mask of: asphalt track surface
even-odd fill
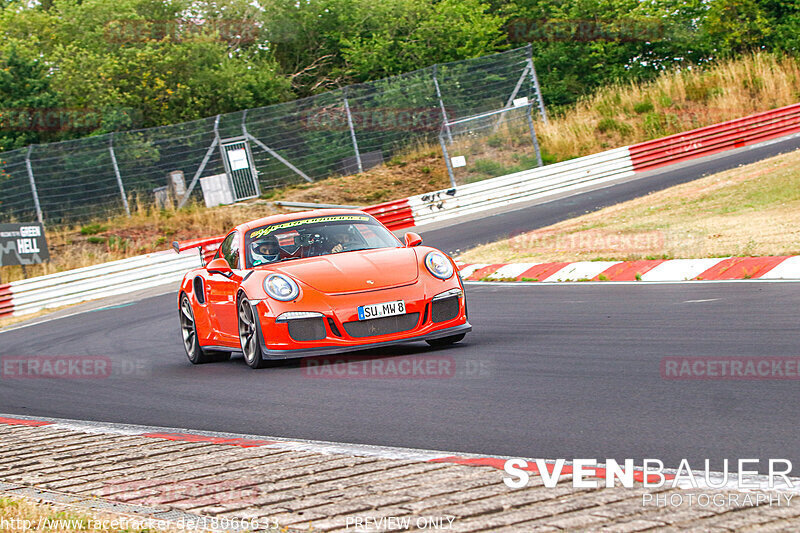
[[[676,381],[661,378],[660,361],[667,356],[797,356],[800,337],[796,310],[800,301],[800,283],[737,282],[639,285],[469,286],[470,319],[475,329],[461,345],[435,350],[422,343],[362,353],[382,362],[404,356],[453,364],[457,372],[427,379],[315,377],[298,363],[253,372],[238,355],[231,362],[195,367],[185,359],[179,336],[175,294],[156,296],[123,306],[84,313],[0,333],[0,357],[63,355],[108,357],[111,362],[112,376],[93,379],[16,379],[0,375],[0,412],[345,442],[515,456],[557,458],[657,458],[676,468],[683,457],[700,466],[707,457],[719,471],[723,458],[789,458],[795,466],[794,475],[800,475],[797,381]],[[789,139],[610,187],[423,233],[426,243],[452,251],[546,225],[711,173],[798,148],[800,139]]]
[[[800,409],[797,381],[680,381],[661,378],[660,361],[666,356],[796,356],[800,338],[795,310],[800,306],[800,284],[740,282],[694,284],[469,286],[470,317],[475,329],[461,345],[435,350],[422,343],[362,353],[385,363],[400,356],[451,362],[457,371],[426,379],[318,377],[298,363],[254,371],[238,355],[228,362],[193,367],[185,358],[179,337],[175,296],[161,295],[122,307],[101,310],[0,333],[0,356],[51,355],[99,356],[111,359],[112,375],[104,379],[0,379],[0,412],[369,444],[528,457],[562,458],[657,458],[676,468],[683,457],[699,468],[707,457],[720,470],[723,458],[787,458],[800,467],[797,420]]]

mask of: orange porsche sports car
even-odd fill
[[[185,274],[179,293],[179,314],[183,342],[189,360],[195,364],[229,359],[231,352],[242,351],[249,367],[262,368],[268,361],[328,354],[423,340],[432,346],[454,344],[472,330],[468,321],[464,289],[454,261],[441,251],[421,245],[421,236],[406,232],[403,242],[372,216],[359,210],[335,209],[270,216],[237,226],[225,237],[212,261]]]

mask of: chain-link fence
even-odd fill
[[[418,141],[436,143],[443,124],[505,108],[512,111],[490,115],[504,134],[513,134],[521,108],[512,103],[524,97],[537,104],[523,105],[529,119],[532,107],[545,119],[528,46],[480,58],[438,65],[391,78],[355,85],[308,98],[169,126],[102,135],[0,153],[0,222],[40,220],[49,224],[77,222],[128,211],[131,197],[147,202],[154,202],[154,189],[163,188],[170,172],[183,171],[188,190],[177,190],[179,205],[192,198],[201,199],[200,178],[224,174],[235,189],[234,177],[246,185],[248,197],[279,186],[360,172],[387,160],[400,149]],[[235,170],[244,168],[251,164],[255,183],[249,185]],[[230,157],[243,142],[247,159],[241,166]]]
[[[453,186],[462,185],[485,179],[518,172],[542,165],[542,159],[532,117],[532,105],[524,98],[513,107],[446,122],[442,126],[439,137],[440,142]]]

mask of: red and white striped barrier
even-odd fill
[[[368,211],[391,229],[397,230],[439,222],[515,203],[577,192],[665,166],[779,138],[800,133],[800,103],[710,126],[666,137],[509,175],[485,180],[451,189],[445,189],[369,207]]]
[[[765,257],[738,257],[693,259],[618,261],[598,261],[534,263],[465,264],[459,266],[463,280],[478,281],[525,281],[546,283],[584,281],[620,281],[667,282],[701,280],[741,280],[750,279],[773,280],[800,280],[800,256],[769,256]]]
[[[630,146],[629,151],[635,172],[645,171],[676,163],[774,139],[800,132],[800,104],[792,105],[734,120]]]
[[[9,284],[0,285],[0,317],[7,316],[13,314],[14,310],[13,298]]]

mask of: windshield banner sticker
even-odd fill
[[[340,215],[336,216],[330,216],[307,219],[297,220],[268,226],[254,230],[249,235],[249,239],[255,239],[271,233],[278,230],[303,225],[326,222],[352,221],[365,222],[370,222],[370,217],[365,215]]]

